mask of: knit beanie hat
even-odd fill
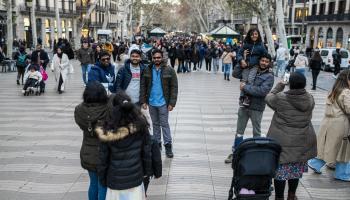
[[[290,89],[304,89],[306,85],[306,79],[304,75],[302,73],[294,72],[293,74],[292,72],[289,79]]]

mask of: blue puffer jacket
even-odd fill
[[[264,111],[264,110],[266,106],[265,98],[272,88],[274,83],[274,76],[270,69],[265,69],[267,70],[261,71],[257,68],[259,67],[255,67],[250,70],[250,73],[254,73],[256,74],[252,84],[248,84],[244,86],[243,91],[250,97],[251,101],[250,105],[247,109],[259,111]]]
[[[249,50],[250,55],[247,55],[247,59],[246,62],[248,62],[247,65],[249,62],[249,66],[254,66],[259,65],[259,57],[264,54],[268,53],[263,44],[264,43],[255,43],[253,44],[249,43],[245,43],[242,48],[240,48],[238,52],[237,59],[238,63],[240,63],[244,58],[244,50]]]
[[[109,64],[109,66],[107,67],[102,67],[100,63],[98,62],[93,66],[92,66],[88,74],[88,82],[97,81],[103,84],[106,88],[107,90],[107,86],[110,92],[115,92],[114,88],[115,76],[115,70],[113,65]]]
[[[119,91],[117,90],[121,90],[125,91],[130,83],[130,82],[132,78],[132,74],[130,68],[131,62],[128,58],[125,63],[123,67],[119,69],[118,74],[117,72],[116,80],[114,86],[114,91],[117,92]],[[140,74],[142,74],[142,73],[145,68],[145,67],[141,62],[140,65]]]

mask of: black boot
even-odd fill
[[[167,152],[165,152],[167,157],[169,158],[173,158],[174,154],[173,156],[172,148],[172,144],[165,144],[167,145],[163,145],[165,146],[165,151]]]
[[[18,79],[17,81],[17,85],[20,85],[20,83]]]
[[[224,74],[224,80],[226,80],[226,74]]]

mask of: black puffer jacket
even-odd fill
[[[100,120],[104,120],[106,116],[107,104],[94,104],[82,103],[76,106],[74,115],[75,117],[75,121],[78,125],[83,131],[83,139],[82,146],[80,152],[81,166],[85,169],[91,171],[97,171],[98,156],[98,152],[99,140],[94,130],[96,123]]]
[[[96,128],[96,132],[101,141],[99,153],[100,163],[98,167],[98,174],[101,184],[115,190],[123,190],[132,188],[141,185],[143,181],[143,176],[152,176],[151,143],[151,138],[147,128],[139,129],[131,124],[127,127],[119,127],[115,132],[107,131],[105,134],[101,127]]]

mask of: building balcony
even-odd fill
[[[320,22],[325,21],[323,22],[332,21],[350,21],[350,14],[330,14],[328,15],[315,15],[307,16],[306,21],[311,22]]]

